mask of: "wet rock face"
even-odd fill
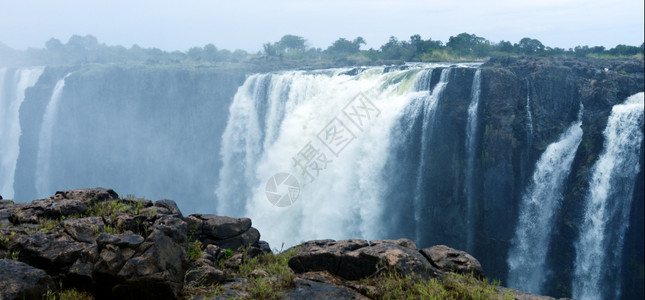
[[[91,291],[95,297],[109,299],[117,297],[152,299],[180,298],[185,281],[193,286],[226,279],[224,273],[215,267],[218,260],[222,258],[226,249],[237,249],[249,246],[249,254],[259,255],[266,252],[267,245],[259,243],[259,232],[251,226],[251,219],[239,219],[209,215],[192,215],[184,218],[174,201],[165,199],[156,202],[140,199],[122,199],[112,190],[98,188],[57,192],[54,196],[29,203],[12,204],[7,201],[0,202],[0,262],[3,271],[0,275],[0,299],[40,298],[47,291],[56,289],[52,279],[62,282],[64,286]],[[187,253],[189,238],[200,240],[204,249],[202,259],[191,265]],[[1,258],[11,258],[19,261]]]

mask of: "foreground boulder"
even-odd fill
[[[482,267],[478,260],[464,251],[456,250],[444,245],[438,245],[433,247],[425,248],[420,251],[434,267],[446,271],[462,274],[472,274],[481,279],[486,278]]]
[[[416,248],[415,243],[407,239],[399,240],[382,240],[369,243],[364,240],[344,240],[340,241],[326,240],[310,241],[301,245],[298,253],[289,260],[289,266],[297,273],[324,271],[348,280],[359,280],[372,276],[382,270],[395,271],[405,275],[416,274],[426,278],[440,276],[442,271],[431,264]]]
[[[32,267],[25,263],[6,259],[0,259],[0,299],[38,299],[49,290],[54,290],[56,287],[52,279],[45,271]]]
[[[97,188],[57,192],[54,196],[29,203],[14,204],[4,200],[0,205],[0,256],[2,263],[0,282],[0,299],[40,299],[46,292],[56,289],[54,282],[70,287],[89,291],[97,298],[111,298],[173,299],[181,297],[187,272],[191,274],[188,279],[201,283],[224,280],[223,272],[213,267],[226,250],[252,247],[258,253],[264,253],[266,246],[259,243],[260,232],[251,226],[251,219],[237,219],[203,214],[184,217],[174,201],[166,199],[154,202],[142,199],[122,199],[113,190]],[[188,256],[189,243],[199,241],[197,252],[206,249],[204,256],[210,260],[206,266],[192,263]]]
[[[225,249],[237,250],[239,248],[258,244],[260,236],[259,231],[251,226],[251,220],[248,218],[233,218],[229,217],[212,215],[195,214],[187,217],[186,219],[190,233],[204,244],[213,244]]]

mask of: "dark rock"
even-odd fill
[[[153,219],[141,214],[132,216],[134,215],[119,215],[115,217],[112,223],[114,228],[117,228],[121,230],[128,231],[139,234],[144,234],[153,221]]]
[[[203,220],[202,230],[203,234],[212,239],[221,240],[226,239],[243,234],[245,232],[251,227],[251,220],[247,218],[234,218],[212,215],[201,215],[201,219]]]
[[[108,244],[100,251],[99,258],[98,262],[94,265],[94,271],[97,273],[102,273],[106,275],[113,275],[118,273],[121,269],[125,263],[126,259],[121,252],[120,248],[112,244]]]
[[[348,280],[358,280],[376,274],[382,268],[406,274],[415,273],[423,277],[435,277],[441,273],[433,267],[417,250],[402,246],[400,244],[410,246],[409,242],[401,240],[395,242],[379,241],[370,245],[364,240],[345,240],[336,242],[332,240],[323,240],[321,241],[313,241],[302,244],[299,252],[289,260],[289,266],[297,273],[320,271],[325,271]]]
[[[370,299],[347,287],[339,286],[302,279],[296,279],[296,285],[295,289],[287,291],[283,299],[336,299]]]
[[[262,251],[263,250],[258,247],[252,246],[249,246],[246,252],[247,257],[250,258],[258,257],[258,256],[266,254],[266,252]]]
[[[260,240],[259,242],[258,240],[257,246],[265,253],[272,253],[271,247],[270,246],[268,242]]]
[[[199,240],[205,245],[214,244],[222,248],[236,250],[242,247],[257,245],[260,237],[259,231],[251,226],[251,220],[247,218],[234,218],[212,215],[193,214],[184,219],[186,221],[190,234]]]
[[[154,206],[160,208],[166,209],[169,213],[170,214],[176,215],[180,218],[183,218],[183,216],[175,201],[166,199],[164,199],[155,202]]]
[[[244,254],[242,253],[237,253],[232,256],[225,261],[224,264],[227,268],[235,270],[238,270],[240,265],[243,263],[244,259]]]
[[[54,219],[87,213],[89,205],[104,201],[113,200],[118,200],[118,195],[112,190],[108,190],[99,188],[93,189],[86,189],[56,192],[54,196],[44,199],[34,201],[14,208],[9,219],[13,224],[32,223],[37,224],[42,218]]]
[[[226,277],[223,271],[210,266],[202,266],[204,267],[195,268],[188,271],[185,276],[184,284],[192,287],[203,286],[208,286],[213,284],[217,284],[225,281]]]
[[[224,255],[223,250],[219,247],[216,245],[211,244],[209,245],[208,245],[204,248],[202,256],[206,257],[207,258],[213,262],[216,262],[220,260]]]
[[[129,248],[134,249],[141,244],[145,239],[139,235],[135,234],[117,234],[101,233],[96,240],[99,248],[103,248],[109,245],[113,245],[122,248]]]
[[[427,259],[420,254],[416,249],[412,249],[395,244],[389,243],[382,243],[360,249],[360,257],[364,260],[371,261],[376,260],[387,269],[393,270],[406,275],[413,274],[419,275],[425,278],[440,276],[440,271],[434,268]]]
[[[215,244],[225,249],[230,249],[235,250],[252,245],[255,245],[259,241],[260,235],[259,231],[252,227],[245,232],[239,235],[223,240],[207,240],[208,245],[209,243]]]
[[[4,300],[25,299],[42,299],[48,290],[55,290],[56,286],[50,276],[43,270],[32,267],[25,263],[6,259],[0,259],[0,299]]]
[[[486,278],[482,267],[478,260],[466,252],[454,249],[444,245],[438,245],[420,250],[421,254],[427,258],[433,266],[445,272],[451,272],[463,274],[472,274],[481,279]]]
[[[415,242],[409,239],[401,238],[403,239],[393,240],[376,240],[370,241],[370,245],[374,245],[386,243],[399,245],[400,246],[414,250],[417,250],[417,246]]]
[[[11,246],[12,251],[19,251],[20,260],[28,263],[33,266],[43,269],[47,271],[59,269],[67,270],[82,254],[90,250],[92,244],[77,242],[69,236],[64,234],[62,230],[58,229],[46,233],[38,232],[34,234],[22,236],[16,239]]]
[[[88,217],[84,218],[64,220],[64,231],[71,237],[75,240],[81,242],[87,243],[91,243],[95,242],[98,233],[104,231],[104,223],[102,218],[98,217]]]
[[[58,199],[70,199],[77,200],[86,201],[92,204],[105,201],[118,200],[119,198],[118,194],[114,190],[110,189],[98,188],[91,189],[83,189],[64,191],[57,191],[54,196],[49,198]]]

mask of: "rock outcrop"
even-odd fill
[[[65,286],[89,291],[97,298],[113,298],[118,297],[152,299],[176,298],[181,296],[185,279],[189,281],[199,280],[217,283],[223,276],[223,272],[213,268],[211,263],[210,269],[192,270],[187,251],[191,233],[200,241],[213,261],[220,258],[221,249],[235,249],[253,247],[259,254],[264,252],[258,246],[259,232],[251,226],[251,219],[239,219],[209,215],[192,215],[184,218],[173,200],[152,201],[140,199],[122,199],[112,190],[98,188],[58,192],[50,198],[14,204],[5,201],[0,204],[0,255],[3,273],[0,279],[0,299],[40,298],[43,293],[57,288],[56,282]],[[197,230],[189,231],[189,225],[194,226]]]
[[[277,275],[260,268],[248,270],[248,262],[262,258],[266,261],[274,257],[267,243],[259,240],[260,234],[249,219],[200,214],[184,217],[173,200],[148,201],[143,199],[121,198],[113,190],[96,188],[58,192],[54,196],[27,203],[0,202],[0,299],[40,299],[57,292],[59,288],[85,291],[97,299],[169,299],[199,297],[210,288],[216,290],[218,299],[268,297],[260,293],[270,285],[281,286],[284,290],[269,297],[289,299],[367,299],[375,297],[378,283],[369,282],[381,274],[397,274],[418,280],[442,278],[451,273],[473,274],[476,278],[485,279],[480,263],[467,253],[442,245],[419,250],[414,242],[408,239],[367,241],[358,239],[309,241],[288,250],[294,253],[288,260],[289,271]],[[511,293],[521,299],[543,299],[538,296],[497,288],[499,295]]]

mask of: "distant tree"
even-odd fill
[[[56,52],[64,50],[64,46],[60,41],[60,40],[54,38],[50,38],[45,44],[45,46],[48,51],[52,51]]]
[[[248,54],[246,51],[240,49],[236,49],[231,55],[231,60],[235,62],[237,62],[244,61],[246,58]]]
[[[202,48],[200,47],[193,47],[189,49],[187,53],[188,58],[192,60],[198,61],[202,60],[203,52]]]
[[[432,39],[424,40],[422,39],[420,35],[416,34],[410,37],[410,41],[409,43],[416,53],[419,54],[427,53],[431,51],[436,49],[440,49],[443,45],[444,44],[440,41],[433,41]]]
[[[333,55],[349,55],[357,53],[360,51],[360,47],[366,43],[362,37],[358,37],[351,41],[344,38],[340,38],[334,42],[331,46],[328,47],[326,51]]]
[[[484,52],[488,47],[480,45],[482,44],[486,45],[490,45],[490,42],[484,38],[472,34],[464,33],[458,34],[460,35],[450,37],[448,43],[445,45],[460,55],[464,55],[463,56],[476,54],[475,50],[480,53]]]
[[[270,56],[277,56],[279,51],[278,47],[275,45],[271,43],[267,43],[263,44],[263,50],[265,55]]]
[[[534,54],[539,54],[544,52],[545,48],[545,47],[539,40],[526,37],[522,39],[521,39],[516,48],[521,54],[525,54],[529,55]]]
[[[303,37],[292,35],[285,35],[276,43],[279,49],[286,53],[293,52],[304,52],[306,49],[306,41]]]
[[[402,59],[404,56],[404,44],[395,37],[391,36],[386,44],[382,45],[380,48],[382,58],[391,60],[394,59]]]
[[[98,49],[100,45],[99,44],[97,38],[91,35],[87,35],[83,37],[78,35],[72,35],[66,44],[66,48],[67,48],[73,51],[78,51],[80,50],[89,51]]]
[[[609,50],[608,52],[613,55],[623,55],[627,56],[631,55],[635,55],[639,53],[642,53],[642,44],[641,47],[640,47],[624,45],[625,44],[620,44],[615,47]]]
[[[496,50],[501,52],[512,53],[514,50],[513,44],[511,42],[502,40],[497,45],[496,43],[495,48]]]
[[[208,44],[204,46],[201,54],[204,60],[211,61],[215,61],[219,60],[218,49],[212,44]]]

